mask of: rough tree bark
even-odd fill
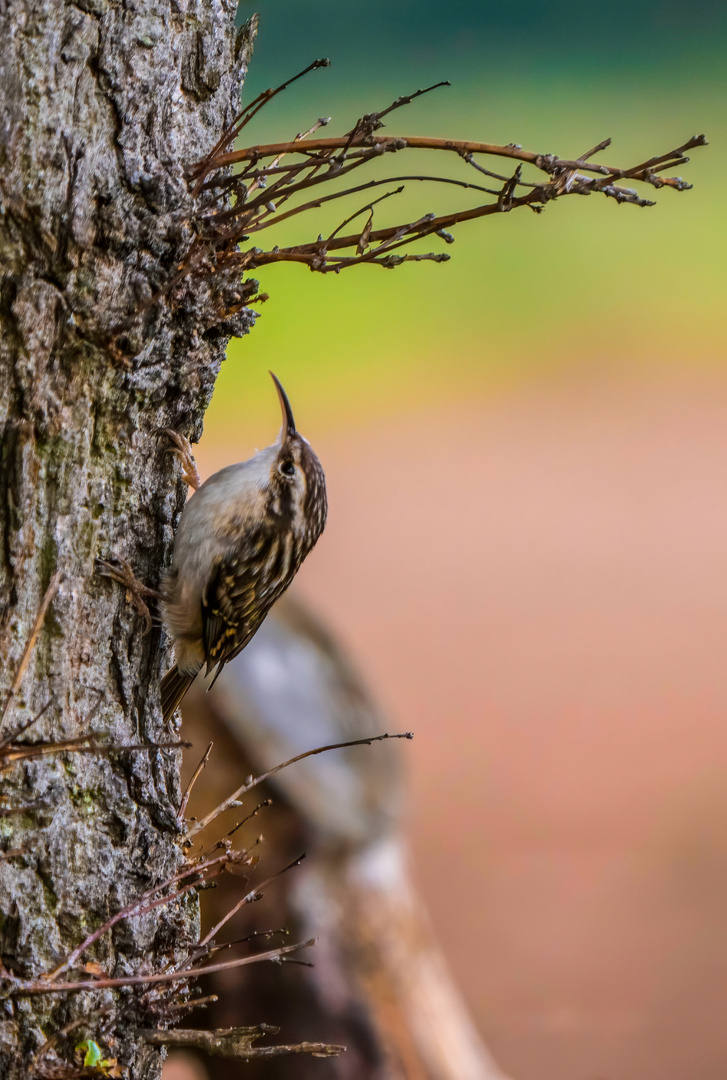
[[[196,438],[229,335],[246,333],[252,318],[247,311],[226,322],[220,313],[241,300],[239,275],[162,293],[193,239],[192,211],[184,167],[211,147],[237,111],[251,37],[234,29],[235,0],[0,0],[0,276],[0,408],[2,420],[2,465],[0,475],[0,710],[7,703],[0,741],[45,709],[25,739],[50,742],[94,733],[115,744],[152,743],[171,738],[161,727],[157,684],[164,664],[160,631],[143,638],[143,625],[119,587],[95,574],[95,558],[121,554],[149,584],[158,581],[187,492],[157,430],[168,426]],[[47,755],[1,773],[0,951],[9,972],[32,978],[50,971],[94,926],[177,867],[178,751],[148,749],[109,754]],[[7,998],[0,1023],[0,1076],[51,1075],[37,1054],[49,1036],[72,1024],[70,1044],[93,1037],[137,1078],[158,1076],[162,1052],[143,1043],[135,1032],[149,1023],[143,991]],[[159,968],[196,933],[197,903],[190,899],[121,924],[100,943],[92,958],[113,976]],[[48,586],[56,587],[21,684],[7,700]]]

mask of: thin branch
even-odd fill
[[[76,966],[76,962],[85,951],[117,923],[132,916],[138,917],[180,898],[187,893],[198,887],[199,882],[195,881],[179,889],[175,892],[144,903],[137,902],[128,906],[130,910],[124,909],[105,923],[103,927],[93,933],[76,949],[69,956],[65,961],[45,977],[50,984],[59,974],[72,969]]]
[[[363,207],[360,208],[343,221],[328,237],[323,246],[328,246],[333,239],[344,227],[352,222],[354,219],[369,210],[370,215],[368,221],[369,227],[373,217],[373,207],[378,204],[391,197],[402,193],[404,189],[402,185],[401,187],[387,193]],[[356,246],[357,252],[361,253],[364,248],[361,248],[362,240],[366,231],[366,225],[360,235]]]
[[[477,141],[445,139],[427,136],[388,136],[377,139],[374,144],[379,153],[390,152],[407,148],[453,152],[459,155],[476,154],[508,158],[531,164],[549,173],[558,168],[586,170],[614,178],[633,177],[639,172],[658,164],[683,155],[685,151],[695,147],[707,145],[706,137],[702,134],[692,137],[674,151],[652,158],[629,170],[622,170],[617,167],[576,160],[562,159],[555,156],[527,151],[517,144],[504,145]],[[300,147],[291,141],[269,144],[260,144],[221,155],[214,161],[215,168],[222,168],[248,160],[253,157],[257,160],[299,151]],[[314,139],[306,143],[306,152],[342,150],[347,144],[346,136]],[[371,148],[370,137],[356,136],[348,146]]]
[[[299,143],[303,141],[322,127],[327,125],[330,121],[330,117],[323,117],[318,119],[310,128],[305,131],[297,133],[292,142]],[[256,190],[261,187],[266,187],[267,175],[267,170],[262,170],[247,190],[247,197]],[[272,167],[277,168],[285,155],[281,154],[273,160]],[[314,163],[311,167],[315,170],[320,166]],[[273,190],[277,188],[277,184],[273,186]],[[270,196],[270,192],[268,192],[268,199]],[[281,179],[280,184],[284,181]]]
[[[345,1046],[322,1043],[306,1042],[293,1044],[256,1047],[252,1045],[255,1040],[269,1033],[277,1034],[279,1029],[262,1025],[258,1028],[236,1028],[207,1031],[192,1029],[181,1029],[149,1031],[142,1032],[142,1037],[151,1044],[164,1046],[169,1045],[200,1050],[209,1056],[246,1060],[295,1054],[308,1054],[315,1057],[334,1057],[345,1051]]]
[[[318,163],[318,159],[314,157],[313,161],[307,160],[295,163],[288,163],[282,166],[266,165],[258,169],[256,163],[252,163],[237,174],[223,173],[212,175],[210,179],[206,181],[202,188],[203,192],[219,190],[221,194],[229,194],[231,188],[233,193],[239,196],[241,191],[244,196],[245,186],[245,181],[258,179],[261,175],[267,177],[285,174],[293,175],[310,169]],[[301,147],[299,154],[306,156],[305,147]]]
[[[194,824],[187,832],[187,841],[200,832],[221,814],[239,801],[240,797],[282,770],[293,764],[310,757],[329,751],[363,745],[367,745],[392,738],[400,738],[413,739],[413,733],[387,734],[326,745],[299,754],[276,766],[243,784],[225,800],[203,818]]]
[[[451,87],[450,80],[442,80],[423,89],[419,89],[411,94],[401,96],[394,101],[390,106],[375,115],[379,121],[391,112],[401,107],[410,103],[421,96],[443,87]]]
[[[390,254],[382,257],[377,257],[375,251],[365,256],[342,258],[329,261],[323,271],[337,273],[341,270],[360,264],[381,266],[388,269],[396,268],[406,262],[416,262],[429,261],[437,263],[441,263],[449,261],[451,257],[445,253],[421,253],[401,255]]]
[[[203,997],[197,997],[181,1002],[172,1003],[166,1006],[164,1010],[165,1015],[175,1012],[192,1009],[205,1006],[219,1001],[219,996],[215,994],[211,994]]]
[[[258,899],[265,889],[272,883],[290,870],[300,865],[305,857],[304,853],[251,890],[226,913],[211,929],[199,943],[198,948],[202,950],[213,941],[217,934],[234,916],[244,906]]]
[[[194,177],[199,170],[199,178],[192,193],[197,195],[210,167],[217,167],[216,160],[221,151],[233,141],[242,130],[267,103],[293,83],[311,71],[320,68],[330,66],[330,59],[322,58],[314,61],[301,71],[274,89],[269,89],[263,92],[249,105],[244,109],[228,128],[207,157],[193,169],[192,173]]]
[[[498,195],[497,207],[500,212],[507,212],[512,208],[514,192],[520,182],[522,173],[522,165],[519,164],[512,176],[507,179]]]
[[[279,197],[276,209],[285,202],[301,192],[310,188],[333,180],[337,180],[368,163],[373,154],[369,154],[358,157],[347,164],[322,175],[310,175],[286,186],[284,199]],[[260,196],[250,201],[240,201],[237,205],[214,220],[238,219],[244,218],[244,227],[237,226],[228,235],[231,240],[240,234],[241,230],[247,232],[256,211],[268,211],[267,197]],[[306,168],[310,168],[310,163],[306,163]],[[275,221],[279,220],[276,213]]]
[[[579,162],[585,162],[589,159],[610,146],[612,141],[610,136],[592,148],[578,159]]]
[[[417,239],[462,222],[501,213],[501,206],[495,203],[434,218],[417,226],[415,235]],[[318,243],[314,243],[288,248],[283,248],[269,252],[259,252],[249,259],[251,269],[271,262],[284,261],[292,255],[320,256],[321,252]],[[513,209],[540,201],[543,197],[543,189],[536,189],[526,195],[511,201],[508,209]],[[371,235],[371,241],[385,241],[401,234],[401,227],[390,227],[374,231]],[[350,234],[343,237],[336,237],[330,244],[331,249],[355,248],[359,237]]]
[[[20,686],[39,635],[48,610],[62,581],[62,573],[59,569],[54,575],[47,588],[32,628],[30,636],[22,654],[19,666],[0,714],[0,727],[4,720],[11,702]]]
[[[261,810],[270,806],[273,802],[271,798],[266,798],[247,815],[233,826],[218,843],[218,846],[228,840],[245,824],[254,818]]]
[[[218,971],[244,966],[257,962],[270,961],[280,962],[286,955],[315,944],[315,938],[307,941],[228,961],[220,962],[195,968],[181,968],[177,970],[148,975],[138,975],[115,978],[102,978],[73,982],[27,981],[14,978],[0,980],[0,997],[4,991],[5,996],[18,996],[113,989],[125,986],[150,985],[198,977]]]
[[[185,813],[193,787],[204,769],[211,753],[214,743],[211,741],[208,745],[206,750],[202,758],[196,768],[185,790],[177,815],[178,820],[183,820]]]
[[[369,181],[363,184],[334,193],[300,205],[275,216],[275,225],[296,215],[321,206],[328,202],[386,184],[414,181],[429,182],[454,186],[464,189],[474,190],[493,195],[499,195],[498,191],[479,185],[469,183],[451,178],[410,174]],[[245,233],[254,233],[268,227],[270,223],[264,220],[260,223],[253,226],[246,226]],[[487,175],[495,176],[495,174],[489,173]]]
[[[464,161],[486,176],[496,179],[503,183],[507,182],[508,177],[487,169],[476,161],[472,153],[467,153],[462,155]],[[534,188],[540,186],[539,184],[520,180],[520,185]],[[493,195],[499,195],[499,191],[493,191],[489,189],[482,189]]]
[[[707,145],[705,134],[692,137],[676,150],[651,158],[644,162],[629,169],[623,170],[608,166],[608,172],[611,178],[615,179],[630,178],[638,178],[640,174],[648,172],[658,166],[672,167],[673,159],[678,158],[685,161],[683,156],[685,152],[696,147]]]
[[[21,723],[18,728],[0,741],[0,757],[4,756],[1,752],[13,743],[39,721],[46,712],[52,703],[50,699],[36,715]]]
[[[211,956],[240,944],[245,944],[257,938],[270,938],[276,935],[281,935],[285,937],[290,937],[290,931],[286,928],[279,928],[279,929],[268,931],[254,931],[247,935],[229,942],[211,945],[207,951],[207,955]]]
[[[222,855],[202,862],[198,862],[148,890],[123,907],[98,928],[86,937],[58,966],[44,977],[49,983],[65,971],[72,969],[85,951],[107,933],[118,923],[128,918],[142,913],[145,909],[145,904],[160,891],[166,889],[191,876],[202,878],[202,873],[218,866],[221,871],[223,866],[233,861],[238,861],[243,857],[240,852],[227,851]],[[161,903],[169,902],[182,893],[178,892],[161,898]],[[200,882],[195,880],[189,888],[197,886]]]
[[[446,85],[451,85],[447,82],[441,82],[424,89],[418,90],[412,94],[399,97],[387,109],[362,116],[345,136],[346,141],[341,153],[341,157],[346,155],[356,139],[370,140],[376,130],[384,126],[382,118],[398,108],[411,103],[415,98]]]
[[[156,750],[189,748],[192,744],[182,741],[172,741],[156,743],[114,744],[103,745],[93,742],[94,735],[87,735],[53,743],[23,744],[6,744],[0,747],[0,772],[7,770],[11,764],[21,760],[27,760],[62,752],[67,752],[106,755],[123,752],[134,751],[151,752]]]

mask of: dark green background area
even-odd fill
[[[564,2],[532,3],[410,2],[375,0],[362,4],[330,0],[302,4],[291,0],[263,0],[258,5],[243,0],[240,6],[241,18],[258,9],[264,19],[258,46],[264,65],[295,65],[305,50],[332,55],[344,51],[349,75],[370,79],[373,72],[387,71],[390,63],[441,65],[452,55],[473,72],[485,65],[526,59],[537,64],[568,64],[587,57],[594,63],[617,62],[628,57],[647,60],[650,49],[678,50],[716,44],[714,36],[726,33],[727,13],[721,0],[705,0],[688,4],[680,0],[664,0],[660,2],[595,4]]]

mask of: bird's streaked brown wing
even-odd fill
[[[291,564],[291,543],[287,536],[267,536],[261,530],[253,536],[249,536],[243,548],[230,551],[216,564],[202,599],[203,639],[208,674],[217,665],[218,670],[244,648],[259,627],[272,604],[289,584],[297,567]]]
[[[258,576],[254,571],[254,564],[240,565],[237,559],[231,558],[218,563],[202,598],[203,644],[207,663],[206,675],[217,665],[221,666],[239,652],[250,639],[262,620],[263,613],[257,601]]]

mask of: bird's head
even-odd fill
[[[282,427],[276,443],[269,449],[273,452],[271,456],[268,488],[269,508],[272,513],[279,516],[281,525],[288,525],[308,550],[316,542],[325,525],[327,506],[325,478],[320,462],[306,439],[297,432],[291,406],[285,391],[276,376],[270,372],[278,394],[282,412]]]

